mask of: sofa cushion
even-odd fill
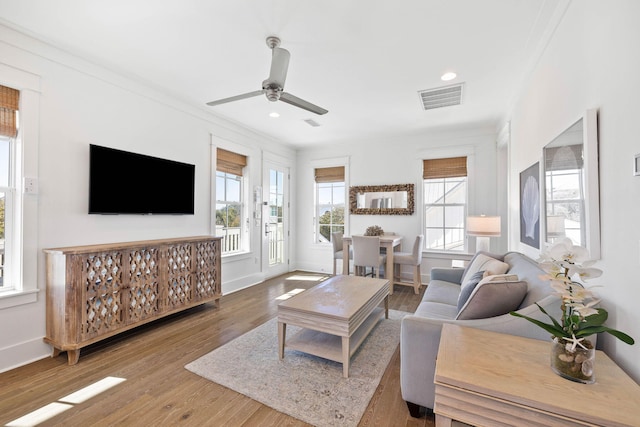
[[[483,270],[477,272],[471,276],[471,278],[462,284],[460,292],[458,299],[457,306],[458,312],[462,308],[479,282],[484,278],[486,272]]]
[[[446,304],[435,302],[423,301],[416,310],[414,314],[418,316],[426,318],[433,319],[453,320],[457,313],[457,309],[455,305]]]
[[[457,314],[456,320],[463,320],[489,318],[505,314],[513,310],[516,310],[527,293],[527,283],[523,281],[496,281],[491,275],[479,282],[465,304]]]
[[[477,253],[468,266],[462,278],[461,284],[467,282],[477,271],[486,271],[488,275],[493,275],[506,273],[509,268],[509,264],[506,263],[483,253]]]
[[[461,287],[460,285],[444,281],[432,280],[429,283],[422,300],[424,302],[434,302],[451,305],[457,310],[457,303]]]

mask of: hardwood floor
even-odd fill
[[[106,377],[125,378],[124,382],[84,402],[68,404],[71,408],[42,422],[41,426],[63,425],[68,426],[167,426],[171,425],[202,426],[303,426],[307,424],[274,410],[240,394],[198,376],[184,369],[184,365],[277,316],[277,297],[294,289],[311,287],[327,276],[308,273],[293,272],[223,297],[219,305],[207,304],[135,329],[82,350],[79,363],[74,366],[67,366],[66,352],[55,358],[49,358],[0,374],[0,423],[4,425],[29,413],[59,400]],[[401,396],[399,378],[399,349],[397,349],[361,421],[359,426],[434,426],[433,415],[416,419],[411,417]],[[410,287],[396,286],[389,305],[391,309],[413,312],[421,299],[424,287],[420,295],[415,295]]]

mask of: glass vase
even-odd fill
[[[595,374],[594,370],[595,362],[595,348],[589,340],[586,339],[580,342],[587,349],[577,346],[571,352],[571,343],[567,344],[566,341],[554,338],[552,342],[550,364],[551,368],[554,372],[562,377],[579,383],[590,384],[595,382]]]

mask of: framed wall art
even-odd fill
[[[520,241],[525,244],[534,248],[540,249],[540,214],[541,210],[540,201],[540,176],[539,174],[540,168],[539,161],[520,173]]]

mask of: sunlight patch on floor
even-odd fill
[[[286,293],[277,297],[276,300],[286,300],[294,296],[295,295],[300,293],[304,291],[306,289],[302,289],[298,288],[297,289],[293,289],[293,290]]]
[[[22,417],[10,422],[5,425],[12,427],[20,427],[35,426],[67,410],[73,407],[73,405],[54,402],[36,410]]]
[[[286,278],[286,280],[310,281],[319,281],[327,279],[329,277],[326,275],[294,275]]]
[[[58,400],[34,411],[6,424],[6,426],[13,427],[30,427],[35,426],[51,418],[56,416],[78,404],[83,402],[127,380],[126,379],[114,377],[106,377]]]
[[[75,404],[79,404],[125,381],[127,381],[123,378],[111,377],[107,377],[86,387],[60,399],[59,402]]]

